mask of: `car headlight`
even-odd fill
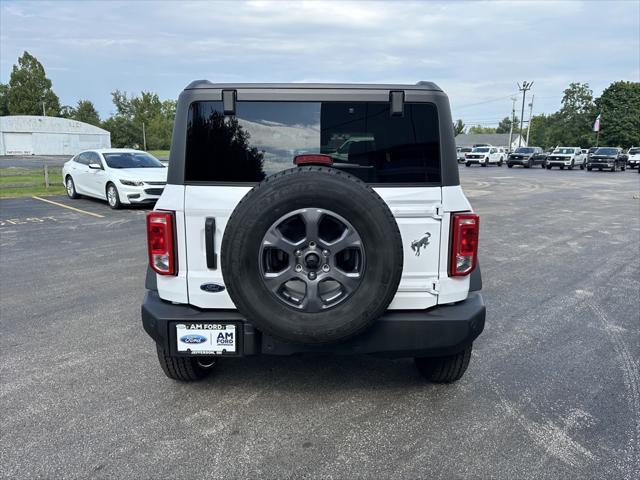
[[[119,179],[120,183],[124,185],[131,186],[143,186],[144,184],[144,182],[138,181],[133,181],[129,180]]]

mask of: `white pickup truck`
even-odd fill
[[[474,164],[478,164],[483,167],[490,165],[496,165],[501,167],[506,158],[506,152],[503,147],[485,146],[473,148],[472,152],[465,155],[465,165],[468,167]]]
[[[584,169],[586,165],[587,155],[585,155],[580,147],[556,147],[552,153],[547,158],[546,167],[549,171],[552,167],[556,166],[563,170],[566,166],[570,171],[576,166],[580,166],[580,169]]]

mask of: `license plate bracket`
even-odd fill
[[[242,356],[242,325],[236,322],[224,322],[212,321],[186,322],[170,322],[169,333],[170,348],[173,354],[179,356]]]

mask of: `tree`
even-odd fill
[[[596,100],[597,111],[601,113],[600,145],[615,146],[626,148],[640,145],[640,82],[617,81],[613,83],[603,91],[602,95]],[[595,118],[596,112],[590,122],[590,126]],[[595,134],[591,133],[592,140]]]
[[[453,123],[454,135],[456,136],[465,132],[465,126],[464,122],[460,119],[457,120],[457,121]]]
[[[8,94],[9,86],[6,84],[0,84],[0,116],[9,115],[8,104]]]
[[[79,100],[77,106],[74,110],[72,118],[76,120],[96,126],[99,126],[101,122],[100,121],[99,115],[92,102],[88,100]]]
[[[103,128],[111,133],[111,143],[113,147],[121,148],[126,147],[140,147],[142,144],[142,128],[137,126],[130,120],[120,115],[114,115],[103,122],[101,126]]]
[[[578,83],[571,83],[568,88],[564,90],[562,101],[562,105],[552,125],[552,131],[550,132],[555,139],[556,143],[569,146],[587,146],[593,141],[593,137],[591,133],[591,125],[594,118],[595,108],[592,91],[587,83],[582,84]]]
[[[52,116],[58,116],[61,108],[58,96],[52,90],[52,83],[46,76],[44,68],[40,62],[33,56],[25,51],[22,56],[18,58],[18,65],[14,65],[10,77],[7,98],[8,112],[12,115],[43,115],[43,105],[47,115]]]
[[[496,129],[496,133],[509,133],[511,130],[511,126],[512,122],[510,117],[504,117],[499,123]],[[517,116],[515,118],[514,135],[518,133],[517,129],[519,125],[519,120]]]
[[[480,125],[476,125],[469,128],[467,133],[470,134],[489,134],[496,133],[496,129],[491,127],[484,127]]]
[[[142,91],[139,96],[130,96],[124,92],[117,90],[112,93],[113,102],[116,108],[116,114],[110,119],[102,124],[104,128],[112,132],[112,143],[117,146],[130,146],[134,144],[142,146],[145,139],[147,149],[152,150],[170,148],[172,130],[176,108],[176,102],[172,100],[161,101],[156,93]],[[144,137],[142,132],[144,124]]]

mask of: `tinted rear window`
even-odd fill
[[[437,111],[435,105],[423,103],[405,103],[404,116],[391,116],[388,102],[237,102],[235,117],[223,116],[221,102],[196,102],[190,106],[188,123],[185,180],[192,182],[257,182],[272,174],[294,166],[293,160],[296,155],[304,153],[320,153],[332,156],[335,167],[346,171],[370,183],[394,184],[440,183],[440,155]]]

